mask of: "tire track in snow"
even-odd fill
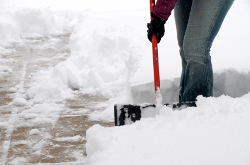
[[[13,108],[12,111],[12,113],[10,114],[8,122],[5,123],[5,124],[7,128],[5,132],[5,140],[3,143],[1,154],[1,163],[2,165],[6,164],[8,153],[11,141],[11,137],[13,133],[14,129],[15,122],[18,121],[19,117],[18,113],[19,109],[20,108]],[[20,79],[19,77],[20,82],[18,85],[20,88],[16,94],[15,92],[15,97],[21,97],[23,92],[25,92],[24,88],[24,83],[27,71],[27,67],[28,63],[27,58],[30,54],[30,50],[29,46],[26,50],[24,60],[22,65],[21,74]]]

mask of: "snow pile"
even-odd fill
[[[68,33],[72,31],[75,24],[78,20],[77,15],[78,17],[78,13],[74,12],[67,11],[56,12],[51,10],[47,7],[42,7],[44,8],[29,8],[21,9],[15,12],[14,17],[14,19],[21,31],[23,37],[40,37],[47,36],[52,34],[56,35]]]
[[[104,90],[109,90],[115,93],[121,91],[125,84],[129,75],[133,73],[136,69],[136,64],[141,53],[140,50],[141,49],[138,40],[137,36],[134,40],[131,36],[136,35],[136,30],[131,27],[127,26],[112,25],[106,28],[102,31],[97,31],[93,30],[91,26],[86,25],[86,21],[77,27],[71,36],[70,43],[70,47],[72,55],[70,62],[76,67],[78,76],[82,81],[78,83],[87,93],[96,92],[100,92]]]
[[[38,103],[55,98],[64,98],[70,93],[76,90],[80,90],[83,94],[100,94],[112,97],[126,88],[126,84],[137,68],[137,64],[142,52],[142,48],[139,41],[140,36],[132,38],[137,32],[134,28],[127,26],[112,25],[106,28],[102,31],[96,31],[93,29],[93,25],[88,25],[94,22],[87,23],[86,17],[82,16],[81,17],[70,38],[70,44],[71,56],[65,61],[61,62],[53,68],[48,71],[40,74],[44,74],[43,80],[39,78],[41,82],[29,89],[27,93],[28,98],[33,99],[35,103]]]
[[[78,19],[77,17],[78,13],[74,12],[64,11],[66,12],[55,12],[51,11],[47,6],[42,8],[26,8],[11,10],[2,10],[0,13],[0,50],[7,46],[11,46],[11,43],[21,42],[20,37],[29,37],[34,38],[47,36],[53,34],[58,35],[56,34],[61,34],[66,33],[72,31],[73,27]]]
[[[197,107],[188,108],[181,111],[174,111],[167,107],[163,107],[155,118],[144,118],[134,124],[121,127],[106,128],[96,125],[90,128],[87,132],[87,144],[86,146],[89,164],[102,164],[139,165],[137,164],[150,165],[155,164],[160,165],[167,164],[204,165],[216,164],[221,165],[248,165],[250,162],[250,133],[249,129],[250,123],[250,113],[249,109],[250,105],[250,93],[240,98],[233,98],[226,96],[222,96],[218,98],[208,98],[198,97]]]
[[[240,72],[234,69],[223,69],[225,70],[215,72],[214,75],[214,85],[213,89],[214,97],[218,97],[222,95],[227,95],[235,98],[236,97],[240,97],[250,92],[250,71],[247,72],[245,71]],[[148,83],[132,83],[131,82],[130,87],[131,85],[129,95],[131,103],[135,104],[150,103],[154,103],[155,101],[154,96],[155,94],[154,89],[154,85],[153,81]],[[177,78],[173,80],[161,80],[161,93],[163,97],[163,104],[169,103],[172,102],[178,102],[179,100],[179,90],[180,78]]]
[[[116,99],[110,99],[107,104],[109,104],[103,112],[97,112],[93,113],[89,116],[90,120],[95,120],[95,121],[99,120],[110,121],[108,122],[114,121],[113,112],[114,104],[141,104],[148,103],[155,104],[155,99],[154,82],[143,82],[131,83],[127,89],[127,92],[123,92],[122,94],[127,96],[127,99],[120,97],[116,97]],[[214,72],[214,87],[213,89],[214,97],[219,97],[225,95],[235,98],[240,97],[250,92],[250,71],[247,72],[245,71],[240,72],[234,69],[223,69],[225,70]],[[180,77],[173,80],[169,79],[161,80],[161,89],[160,87],[162,98],[162,104],[165,104],[179,101],[179,91]]]
[[[42,42],[41,38],[45,37],[43,36],[51,37],[50,35],[55,35],[66,34],[71,33],[75,25],[82,19],[85,12],[61,11],[60,12],[52,11],[47,7],[42,7],[40,8],[27,8],[11,10],[6,9],[1,11],[0,22],[0,55],[7,55],[13,53],[15,48],[23,47],[26,48],[27,46],[24,37],[33,38],[32,43],[38,43]],[[30,100],[29,102],[36,103],[34,104],[45,102],[52,102],[60,100],[66,97],[66,98],[71,97],[68,86],[75,90],[77,85],[74,79],[74,75],[70,75],[73,71],[71,65],[67,71],[67,64],[66,68],[67,72],[70,77],[69,82],[67,81],[66,85],[67,87],[63,86],[61,80],[57,81],[59,76],[63,80],[65,75],[57,75],[61,70],[57,71],[58,67],[54,69],[50,68],[48,70],[44,71],[37,72],[34,76],[35,81],[27,92],[25,98]],[[7,72],[11,73],[12,69],[5,66],[0,66],[0,72]],[[49,47],[50,48],[57,49],[52,46],[56,44],[52,43],[40,48],[45,49]],[[57,42],[52,37],[51,41]],[[16,45],[13,49],[12,43]],[[61,50],[66,49],[64,48],[60,48]],[[14,102],[13,105],[18,104]],[[6,61],[1,60],[3,63]],[[68,45],[64,46],[67,47]]]
[[[20,30],[17,25],[14,21],[12,17],[8,14],[3,12],[0,12],[0,48],[1,52],[3,51],[5,46],[9,46],[9,43],[14,42],[12,41],[20,40],[21,31]]]
[[[14,18],[17,25],[20,29],[22,33],[23,36],[30,37],[38,37],[45,36],[50,34],[54,34],[58,33],[57,28],[56,21],[51,11],[47,8],[42,10],[43,9],[31,9],[27,8],[27,9],[18,10],[14,15]]]
[[[38,84],[33,86],[26,92],[26,96],[35,104],[46,102],[52,102],[57,101],[61,99],[62,88],[60,88],[60,86],[51,80],[45,80],[45,82],[39,83]],[[64,91],[65,95],[69,94],[67,90],[65,89]]]

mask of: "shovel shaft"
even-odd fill
[[[155,0],[150,0],[150,13],[154,10],[155,4]],[[152,21],[152,16],[151,19]]]
[[[157,91],[160,87],[160,81],[159,68],[158,55],[158,51],[157,40],[155,35],[153,35],[152,38],[152,43],[153,59],[154,75],[154,80],[155,90],[155,94]]]
[[[154,75],[154,79],[155,93],[155,97],[157,97],[157,90],[160,89],[160,82],[159,67],[158,56],[158,52],[157,39],[155,34],[153,34],[152,39],[152,45],[153,59]],[[154,10],[155,4],[155,0],[150,0],[150,13]],[[151,16],[151,20],[153,19]]]

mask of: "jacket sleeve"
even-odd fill
[[[171,12],[174,8],[177,0],[157,0],[155,8],[153,12],[155,15],[164,20],[167,21],[169,17],[171,14]]]

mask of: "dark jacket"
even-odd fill
[[[166,22],[171,14],[171,12],[174,8],[177,0],[157,0],[154,11],[153,12],[154,14],[160,18],[165,20]]]

